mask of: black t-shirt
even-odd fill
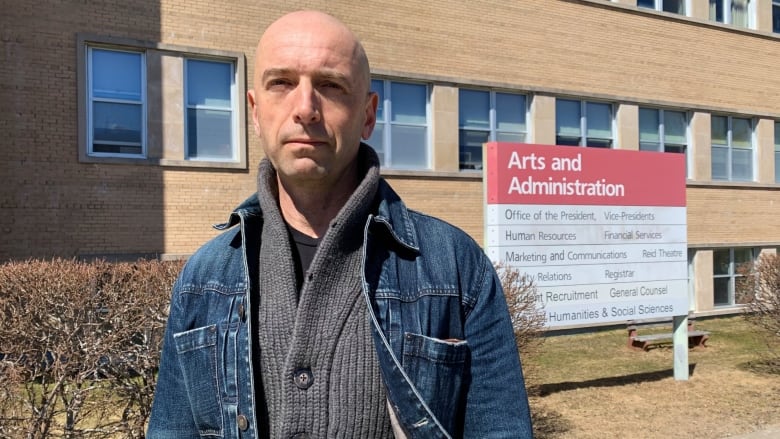
[[[300,291],[302,287],[304,276],[310,265],[316,252],[318,246],[323,238],[313,238],[295,229],[288,224],[287,225],[293,244],[292,249],[296,272],[296,288],[298,292],[298,299],[300,296]]]

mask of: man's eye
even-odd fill
[[[320,84],[320,87],[324,89],[333,90],[343,91],[344,87],[340,84],[336,82],[328,81],[327,81]]]
[[[267,87],[270,88],[282,88],[287,87],[292,85],[292,82],[289,80],[281,78],[276,78],[278,79],[272,79],[267,82]]]

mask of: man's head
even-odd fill
[[[254,77],[254,89],[248,92],[254,125],[264,150],[276,169],[280,179],[289,184],[305,185],[314,183],[332,186],[355,170],[355,161],[360,141],[369,138],[376,120],[377,95],[370,93],[370,72],[367,58],[361,45],[353,33],[342,23],[333,17],[317,11],[298,11],[281,17],[267,28],[257,46]]]

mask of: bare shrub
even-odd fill
[[[534,368],[535,361],[531,361],[539,352],[544,340],[543,336],[545,317],[542,303],[536,300],[536,289],[531,280],[512,267],[497,264],[496,268],[506,299],[512,321],[517,346],[523,360],[523,367],[528,387],[532,387],[536,376]]]
[[[780,255],[774,254],[763,254],[752,264],[747,264],[739,268],[741,276],[737,278],[736,291],[738,303],[744,303],[746,307],[745,319],[763,330],[768,336],[770,348],[775,348],[780,345]],[[780,358],[773,358],[772,363],[776,369],[780,371]]]
[[[6,402],[13,414],[13,420],[3,419],[4,430],[31,438],[48,437],[56,426],[55,416],[64,415],[63,429],[72,430],[81,415],[90,410],[84,404],[83,392],[90,392],[92,383],[85,379],[91,365],[97,362],[90,338],[96,318],[93,301],[95,267],[84,264],[76,265],[69,261],[58,260],[50,262],[33,261],[6,264],[0,272],[0,311],[2,318],[0,325],[0,339],[2,343],[4,377],[18,381],[6,383],[12,394]]]
[[[105,423],[111,430],[124,432],[125,437],[138,438],[144,436],[144,426],[150,414],[165,325],[168,313],[169,291],[183,264],[176,262],[141,261],[136,263],[111,265],[99,278],[99,288],[107,304],[103,309],[103,319],[109,331],[105,336],[105,343],[114,347],[114,351],[104,357],[98,370],[100,376],[107,378],[112,396],[117,401],[114,407],[116,423]]]
[[[12,262],[0,265],[0,404],[0,437],[44,438],[49,437],[141,437],[151,401],[170,288],[181,264],[142,260],[133,264],[111,264],[101,261],[90,263],[61,259],[48,261]]]

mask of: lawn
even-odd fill
[[[538,438],[656,438],[677,437],[720,438],[753,431],[765,425],[780,423],[780,374],[776,369],[761,367],[779,353],[767,345],[766,338],[740,316],[697,320],[696,328],[712,332],[706,347],[689,350],[690,381],[675,381],[673,377],[673,350],[671,344],[662,345],[647,352],[627,349],[627,332],[624,328],[569,335],[547,336],[538,356],[528,359],[529,383],[532,387],[531,405]]]

